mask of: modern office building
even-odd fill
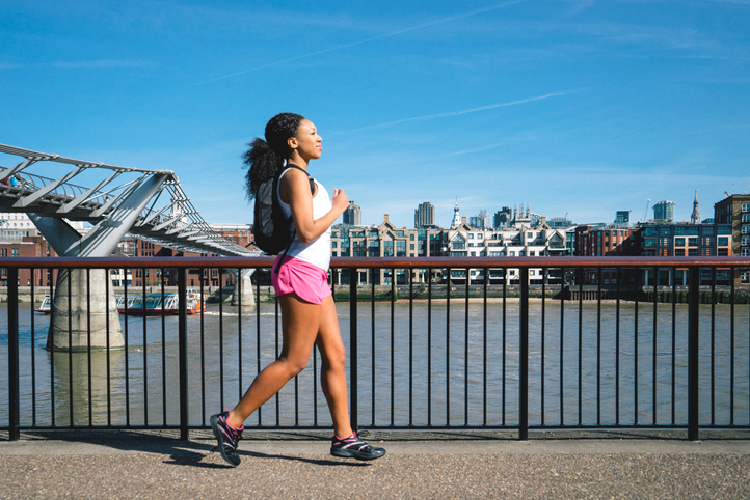
[[[360,207],[353,202],[354,201],[349,201],[349,205],[347,209],[343,215],[343,221],[345,224],[352,225],[356,226],[361,225],[361,212]]]
[[[495,213],[493,217],[493,222],[492,227],[495,229],[499,229],[503,227],[507,227],[511,223],[513,215],[513,210],[508,206],[503,206],[501,211]]]
[[[616,213],[616,217],[614,221],[614,224],[618,224],[625,225],[629,223],[630,211],[617,211]]]
[[[653,208],[654,215],[653,219],[655,223],[662,222],[674,222],[674,210],[675,202],[664,200],[653,205],[652,210]]]
[[[490,225],[489,217],[486,210],[482,210],[477,216],[470,217],[469,224],[472,228],[479,229],[493,229]]]
[[[414,227],[417,228],[428,225],[435,225],[435,207],[430,202],[426,201],[419,204],[418,208],[414,212]]]
[[[572,221],[566,217],[556,217],[547,219],[547,226],[554,228],[568,228],[574,225]]]

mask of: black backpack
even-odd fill
[[[278,182],[281,174],[289,168],[295,168],[306,173],[310,181],[311,191],[314,195],[315,189],[315,181],[305,170],[295,165],[289,164],[261,185],[255,196],[253,233],[255,245],[266,253],[274,256],[284,250],[284,256],[287,253],[296,235],[296,230],[291,230],[292,218],[286,218],[283,213],[277,195]]]

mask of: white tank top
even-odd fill
[[[329,226],[324,233],[315,240],[309,243],[304,243],[296,236],[287,254],[290,257],[294,257],[306,261],[327,272],[329,267],[330,260],[331,228]],[[317,192],[313,199],[313,216],[315,220],[319,219],[328,213],[332,207],[332,203],[326,190],[316,179]],[[285,217],[291,217],[291,205],[283,201],[278,190],[280,181],[277,186],[277,194],[280,206]],[[289,169],[285,169],[279,177],[281,179]],[[294,228],[294,223],[292,222],[292,228]]]

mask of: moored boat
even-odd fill
[[[128,297],[127,306],[122,295],[117,298],[117,306],[118,312],[133,315],[174,315],[179,313],[179,295],[174,293],[166,294],[157,293],[144,296],[146,297],[136,296]],[[186,304],[186,309],[188,314],[194,314],[201,312],[201,306],[205,312],[205,305],[198,299],[188,296]]]
[[[40,307],[36,308],[35,311],[38,312],[46,314],[50,314],[52,309],[51,308],[51,300],[50,296],[45,296],[45,297]]]

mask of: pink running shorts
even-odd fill
[[[287,256],[280,268],[279,273],[275,272],[279,260],[284,255],[279,255],[274,262],[271,275],[271,280],[277,297],[288,294],[294,293],[301,299],[310,303],[321,304],[325,298],[332,294],[328,284],[327,272],[306,261],[292,257]]]

